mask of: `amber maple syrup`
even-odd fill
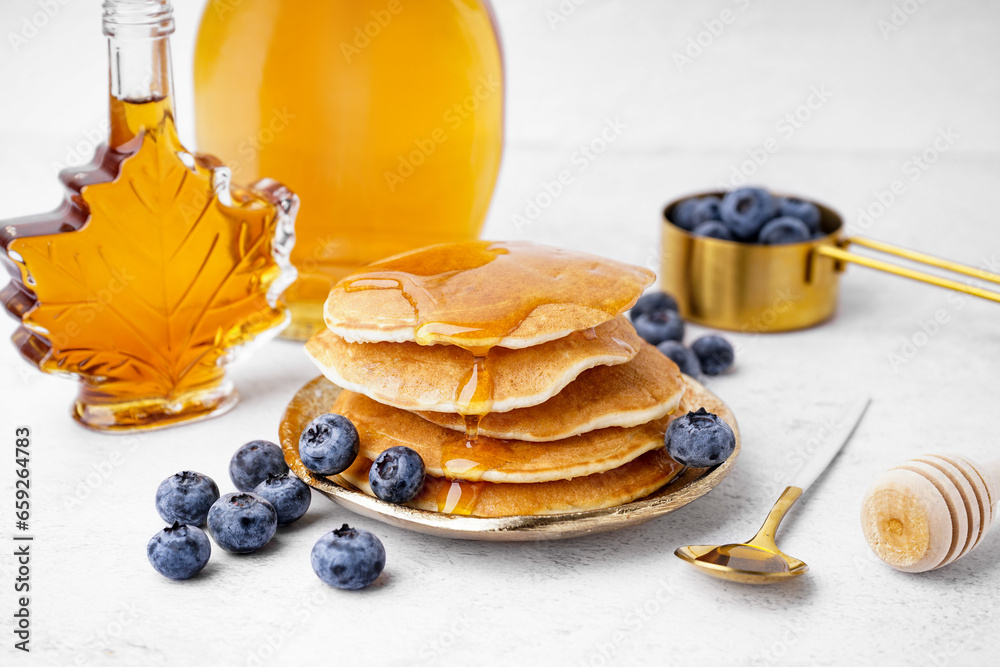
[[[242,179],[274,174],[304,199],[292,258],[300,278],[285,296],[295,319],[283,336],[305,339],[323,326],[322,307],[332,286],[351,271],[377,259],[434,243],[473,239],[479,235],[496,182],[502,150],[504,84],[501,52],[488,1],[479,0],[435,0],[431,2],[371,0],[216,0],[205,5],[194,59],[198,146],[221,156]]]
[[[468,516],[472,515],[478,504],[485,483],[460,480],[452,480],[444,479],[441,484],[436,496],[438,512]]]
[[[112,94],[110,98],[110,137],[89,167],[60,174],[68,195],[64,205],[52,213],[5,223],[0,239],[16,279],[3,293],[4,305],[23,321],[13,338],[23,356],[43,371],[78,377],[82,384],[73,415],[86,426],[101,430],[152,428],[217,414],[234,404],[236,396],[223,368],[235,351],[287,322],[287,313],[276,300],[292,277],[288,257],[296,199],[274,181],[255,191],[230,188],[227,172],[211,157],[190,155],[178,140],[171,97],[168,37],[174,26],[168,1],[150,1],[150,25],[137,23],[140,3],[105,3],[105,30],[112,44]],[[138,83],[134,77],[149,66]],[[128,14],[122,24],[115,17]]]

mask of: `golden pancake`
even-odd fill
[[[649,450],[663,446],[663,436],[668,422],[666,418],[627,429],[615,427],[587,433],[560,441],[542,443],[495,439],[480,435],[474,443],[468,443],[465,435],[436,425],[412,413],[379,403],[361,394],[343,391],[332,407],[332,411],[350,419],[360,433],[360,456],[373,460],[383,451],[394,446],[407,446],[419,453],[429,474],[464,480],[519,483],[540,482],[587,475],[617,467]]]
[[[484,416],[479,423],[479,434],[495,438],[539,442],[560,440],[591,431],[611,427],[632,427],[662,418],[675,410],[684,392],[684,382],[675,363],[646,342],[640,342],[639,354],[628,363],[612,366],[597,366],[582,373],[557,394],[543,403],[506,412],[493,412]],[[456,431],[465,431],[465,419],[457,414],[441,412],[416,412],[422,417],[434,423]],[[541,350],[554,342],[536,348]]]
[[[472,241],[431,246],[378,261],[346,277],[332,289],[323,311],[328,328],[347,342],[416,342],[423,345],[454,344],[481,354],[492,347],[526,348],[597,326],[627,311],[655,277],[649,270],[600,257],[521,241],[500,242]]]
[[[473,482],[428,475],[421,493],[408,505],[419,509],[485,517],[552,514],[590,510],[616,506],[637,500],[656,491],[674,479],[684,468],[670,458],[662,448],[657,448],[619,467],[603,472],[570,479],[537,483],[507,483]],[[725,404],[694,380],[684,376],[687,388],[676,415],[681,415],[701,407],[719,416],[732,427],[739,448],[739,431],[734,416]],[[341,477],[371,496],[368,480],[369,459],[360,457]]]
[[[476,364],[473,354],[457,346],[447,345],[422,346],[415,343],[349,343],[330,331],[320,331],[306,345],[306,351],[328,379],[346,389],[363,394],[380,402],[407,410],[468,412],[468,397],[463,397],[461,388],[465,387]],[[477,407],[484,411],[502,412],[546,402],[582,372],[602,364],[623,364],[635,356],[640,345],[645,345],[623,315],[585,332],[575,332],[565,337],[540,345],[522,349],[495,348],[489,351],[483,363],[492,387],[492,400],[481,401]]]
[[[685,468],[672,459],[661,446],[618,468],[574,479],[522,484],[459,481],[428,475],[419,496],[406,505],[419,509],[446,513],[486,517],[555,514],[613,507],[644,497],[664,486],[681,473]],[[373,496],[367,479],[371,460],[360,458],[341,476],[363,492]]]

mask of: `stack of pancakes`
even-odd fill
[[[655,277],[647,270],[598,257],[524,242],[474,242],[434,246],[380,261],[345,279],[332,290],[325,307],[326,329],[307,342],[306,350],[328,379],[344,389],[331,410],[352,420],[360,435],[360,456],[342,477],[369,494],[368,472],[373,460],[385,449],[402,444],[419,452],[428,470],[424,488],[409,505],[426,510],[481,516],[552,514],[616,506],[650,494],[674,479],[684,468],[665,453],[663,435],[672,416],[704,407],[737,427],[727,408],[698,384],[680,373],[674,363],[638,337],[624,314]]]

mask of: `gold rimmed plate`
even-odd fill
[[[385,502],[364,493],[339,476],[326,477],[309,472],[299,458],[298,445],[300,433],[313,418],[328,412],[341,390],[321,375],[299,389],[286,409],[279,428],[279,435],[285,458],[293,472],[303,481],[353,512],[388,524],[431,535],[460,539],[492,541],[527,541],[560,539],[610,531],[641,524],[680,508],[704,495],[720,483],[730,472],[740,451],[739,441],[733,454],[721,465],[711,469],[686,469],[678,477],[655,493],[636,501],[610,508],[562,514],[524,516],[478,517],[433,512]]]

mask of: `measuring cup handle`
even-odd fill
[[[1000,303],[1000,292],[985,289],[932,274],[851,252],[846,249],[850,245],[859,245],[885,254],[975,278],[995,284],[1000,284],[1000,275],[947,260],[862,237],[849,237],[837,245],[820,245],[815,249],[818,254],[832,258],[840,262],[853,263],[933,285],[950,289]]]

